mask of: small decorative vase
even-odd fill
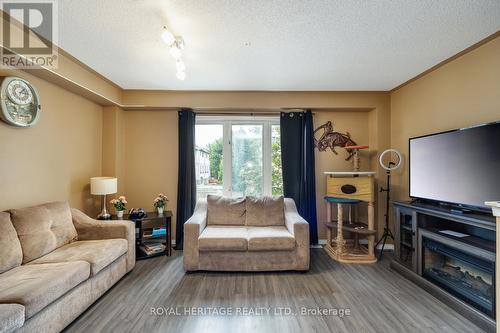
[[[122,219],[124,214],[124,211],[117,211],[116,214],[119,219]]]
[[[157,208],[158,214],[159,215],[163,215],[164,209],[164,207],[159,207]]]

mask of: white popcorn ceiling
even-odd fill
[[[59,4],[59,43],[62,48],[98,72],[126,89],[211,90],[360,91],[364,90],[377,91],[391,89],[494,33],[500,29],[500,0],[377,0],[322,0],[101,0],[61,0]],[[176,78],[175,64],[160,36],[164,24],[177,35],[182,35],[186,43],[183,58],[187,67],[187,78],[183,82]]]

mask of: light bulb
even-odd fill
[[[166,44],[170,46],[175,43],[175,37],[170,31],[165,28],[164,29],[164,30],[161,36],[161,37]]]
[[[186,73],[183,71],[178,71],[176,75],[176,77],[180,80],[185,80],[186,77]]]
[[[177,71],[181,72],[185,71],[186,67],[184,62],[180,59],[179,58],[176,62],[176,65]]]
[[[173,45],[170,49],[170,53],[174,59],[180,59],[182,55],[182,53],[180,49],[175,45]]]

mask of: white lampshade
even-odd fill
[[[110,194],[117,193],[117,178],[111,177],[93,177],[90,179],[91,193],[93,195],[105,195]]]

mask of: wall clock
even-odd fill
[[[0,87],[1,110],[0,117],[8,124],[20,127],[28,127],[33,126],[39,121],[41,107],[38,93],[34,86],[27,81],[17,77],[4,77]]]

